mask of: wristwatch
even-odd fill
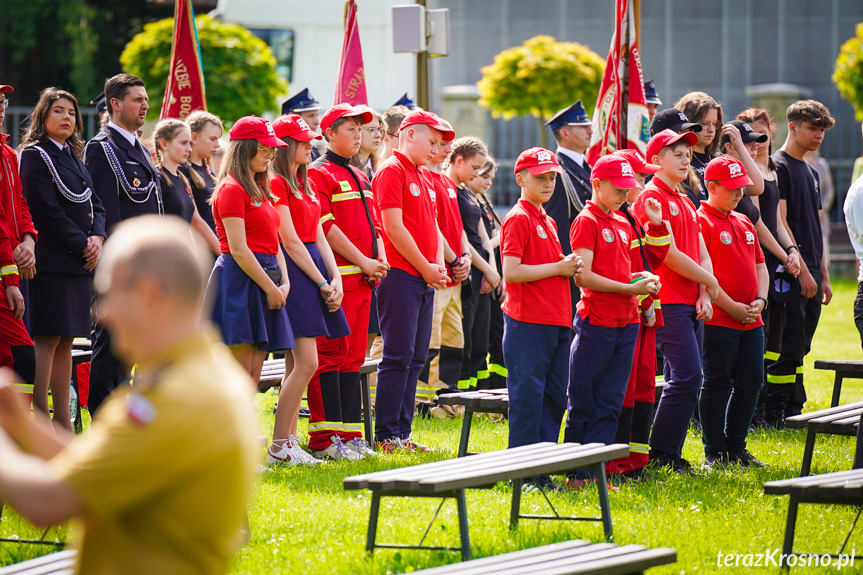
[[[768,305],[768,301],[766,298],[762,297],[757,297],[755,301],[760,300],[764,302],[764,305],[763,310],[767,310],[766,309]]]

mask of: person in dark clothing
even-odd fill
[[[191,184],[192,195],[199,214],[215,234],[215,223],[211,203],[210,203],[216,182],[216,177],[210,164],[211,158],[220,148],[220,139],[223,134],[223,128],[221,120],[211,113],[199,110],[190,114],[185,120],[191,131],[191,152],[188,162],[180,166],[180,172],[184,174]]]

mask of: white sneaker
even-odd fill
[[[311,454],[300,447],[300,439],[296,436],[291,436],[289,440],[293,451],[292,452],[301,464],[314,465],[325,463],[322,460],[315,457]]]
[[[378,454],[370,448],[369,444],[364,440],[360,438],[356,438],[349,441],[345,444],[348,449],[358,454],[360,459],[367,457],[376,457]]]
[[[266,461],[268,465],[313,465],[322,463],[320,460],[316,459],[303,450],[292,438],[279,447],[272,445],[268,448]],[[277,447],[276,451],[273,447]]]
[[[323,450],[314,452],[315,457],[322,458],[326,458],[338,461],[344,459],[355,461],[361,459],[361,456],[356,452],[347,448],[338,435],[332,435],[331,438],[332,444]]]

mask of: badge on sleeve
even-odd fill
[[[127,400],[127,417],[132,424],[138,427],[145,427],[154,421],[156,414],[155,408],[150,400],[140,394],[134,393],[129,393]]]

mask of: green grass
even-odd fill
[[[371,559],[364,552],[370,500],[368,492],[343,491],[342,479],[349,475],[455,457],[461,421],[415,420],[415,437],[437,449],[434,453],[383,457],[370,461],[328,464],[314,469],[288,468],[261,474],[250,508],[251,540],[233,562],[231,574],[307,573],[404,573],[459,560],[458,553],[378,550]],[[764,481],[798,476],[806,433],[799,431],[758,431],[750,436],[750,451],[770,466],[763,470],[726,470],[691,479],[661,474],[657,482],[622,488],[610,496],[616,543],[674,547],[678,553],[678,563],[649,570],[653,574],[718,572],[717,553],[756,553],[781,548],[789,498],[762,494]],[[468,491],[467,502],[473,556],[480,557],[576,538],[602,541],[601,524],[522,520],[516,532],[508,530],[511,489],[501,483],[492,489]],[[853,321],[852,304],[857,284],[837,281],[834,300],[825,310],[804,371],[810,398],[806,410],[829,407],[833,375],[812,369],[815,358],[862,358],[863,354]],[[796,550],[836,553],[855,515],[849,507],[803,505],[799,514]],[[383,498],[378,535],[378,542],[417,543],[440,500],[430,499]],[[853,455],[854,438],[825,437],[818,440],[812,473],[821,473],[849,469]],[[505,448],[507,432],[506,423],[483,420],[474,423],[471,450],[484,451]],[[458,526],[454,501],[448,500],[430,532],[425,544],[458,546]],[[549,496],[560,513],[598,515],[595,490],[580,494],[564,493]],[[4,544],[0,546],[0,565],[45,553],[46,548]],[[7,510],[0,525],[0,533],[32,536],[34,531]],[[258,395],[261,434],[271,432],[274,395]],[[698,465],[703,461],[700,434],[691,431],[683,455]],[[841,402],[863,400],[863,381],[846,381]],[[523,512],[547,512],[541,495],[532,494],[523,496]],[[856,531],[848,544],[863,553],[863,537]],[[725,572],[774,572],[778,569],[726,568]],[[837,572],[832,568],[807,568],[804,572]],[[861,562],[852,570],[863,572]]]

